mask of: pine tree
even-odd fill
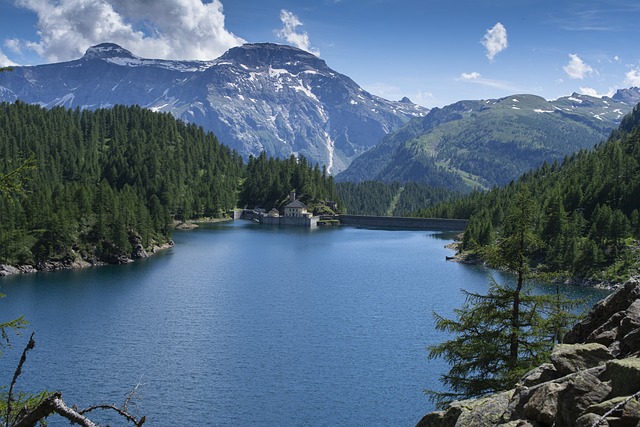
[[[451,366],[449,372],[442,376],[442,381],[450,390],[445,392],[426,390],[427,394],[441,407],[453,400],[476,397],[489,393],[511,388],[522,375],[542,361],[547,355],[565,323],[565,302],[562,298],[556,301],[550,296],[532,294],[531,289],[526,283],[530,273],[530,258],[539,248],[540,244],[534,233],[534,208],[530,192],[525,188],[516,195],[514,204],[508,212],[502,233],[497,242],[486,250],[485,258],[492,261],[492,266],[506,270],[514,275],[513,283],[500,284],[493,279],[486,294],[464,292],[466,299],[465,304],[455,311],[456,319],[447,319],[435,313],[436,329],[455,335],[452,339],[429,347],[429,358],[443,358]]]

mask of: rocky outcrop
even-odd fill
[[[443,411],[427,414],[417,425],[421,427],[503,426],[518,427],[591,427],[599,426],[622,427],[640,427],[640,278],[633,278],[592,308],[588,315],[565,336],[565,343],[555,347],[550,357],[550,362],[531,371],[523,377],[514,389],[478,399],[454,402]]]

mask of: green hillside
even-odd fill
[[[482,253],[482,249],[500,236],[505,214],[519,192],[530,192],[530,201],[537,213],[535,232],[540,243],[539,251],[534,258],[534,268],[541,273],[550,273],[570,277],[593,277],[605,280],[621,280],[639,272],[638,243],[640,235],[640,104],[625,118],[607,141],[600,144],[593,150],[581,150],[561,163],[545,164],[536,170],[526,173],[516,183],[484,193],[475,192],[461,199],[421,211],[422,216],[470,218],[462,245],[464,251]]]
[[[214,135],[193,124],[186,124],[170,115],[134,107],[119,106],[95,111],[59,108],[47,109],[17,101],[17,104],[0,103],[0,251],[0,264],[30,265],[40,269],[58,268],[44,265],[53,262],[65,269],[79,262],[127,262],[136,252],[169,242],[174,222],[207,217],[221,218],[236,206],[241,195],[243,205],[254,206],[274,203],[274,198],[282,198],[296,188],[304,201],[314,201],[337,196],[333,179],[300,157],[281,161],[261,156],[245,165],[238,153],[219,143]],[[17,184],[22,185],[22,191],[6,191]],[[18,177],[12,173],[26,164]]]
[[[506,184],[532,168],[540,166],[544,161],[553,162],[584,148],[590,148],[607,138],[624,114],[633,108],[625,99],[598,98],[574,94],[551,102],[534,95],[515,95],[496,100],[476,101],[462,101],[440,109],[434,109],[427,116],[413,120],[398,131],[389,135],[373,149],[357,158],[347,170],[337,176],[338,181],[359,181],[375,179],[388,182],[397,181],[403,182],[412,181],[447,186],[453,189],[489,188]]]

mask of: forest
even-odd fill
[[[158,113],[135,106],[131,107],[118,106],[94,111],[58,108],[48,109],[20,102],[0,104],[0,175],[9,178],[19,170],[22,189],[0,197],[0,263],[37,265],[48,260],[70,261],[81,258],[92,263],[100,261],[114,263],[126,260],[136,244],[149,248],[169,241],[174,220],[181,221],[206,217],[223,217],[241,201],[244,205],[273,207],[293,189],[297,189],[305,202],[337,197],[332,178],[315,166],[308,164],[304,158],[283,160],[267,159],[265,155],[249,159],[248,166],[238,153],[221,144],[214,135],[197,126],[177,120],[169,114]]]
[[[337,189],[339,197],[344,203],[349,214],[360,215],[393,216],[408,216],[420,209],[451,199],[460,194],[444,187],[435,187],[427,184],[412,182],[403,183],[397,182],[365,181],[360,183],[346,182],[338,182]]]
[[[419,211],[417,215],[426,217],[469,218],[469,223],[460,247],[468,255],[482,257],[483,249],[500,238],[505,225],[505,214],[514,203],[515,195],[525,188],[530,192],[535,213],[534,230],[539,245],[531,260],[531,266],[537,273],[566,278],[594,278],[600,280],[621,281],[638,272],[638,242],[640,235],[640,106],[636,106],[623,120],[607,141],[601,143],[592,151],[583,150],[564,158],[563,162],[546,163],[504,187],[485,192],[477,192]]]

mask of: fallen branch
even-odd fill
[[[622,408],[630,401],[635,398],[637,399],[640,395],[640,391],[639,391],[634,394],[630,396],[626,399],[618,404],[614,407],[601,416],[596,422],[591,425],[591,427],[597,427],[607,420],[605,419],[616,411]]]
[[[18,378],[22,372],[22,368],[26,360],[27,353],[35,347],[35,342],[33,339],[34,334],[32,333],[28,342],[28,343],[24,349],[17,367],[14,373],[7,396],[6,421],[6,427],[10,427],[10,418],[12,407],[12,399],[13,390]]]

